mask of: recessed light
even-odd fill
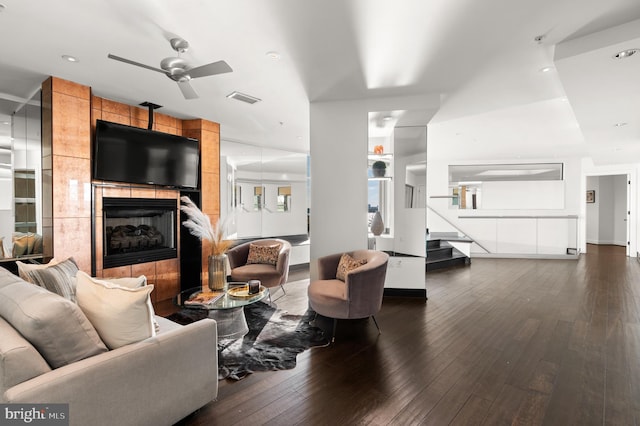
[[[547,66],[542,68],[539,71],[543,73],[546,73],[552,70],[553,68],[554,67]]]
[[[615,123],[614,126],[617,127],[622,127],[627,125],[629,123],[623,122],[618,122],[620,123]]]
[[[7,121],[3,121],[2,124],[5,125],[10,125],[10,122]]]
[[[274,60],[277,60],[281,58],[281,56],[278,52],[274,51],[270,51],[265,54],[270,58]]]
[[[614,59],[624,59],[629,57],[633,55],[639,51],[640,49],[634,48],[633,49],[629,49],[625,50],[619,52],[614,55],[613,56]]]
[[[79,62],[79,61],[76,57],[69,55],[62,55],[62,59],[63,59],[69,62]]]
[[[390,121],[394,118],[391,116],[384,116],[383,119],[383,121]]]

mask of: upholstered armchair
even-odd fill
[[[284,285],[287,281],[289,269],[289,262],[291,245],[288,241],[280,239],[260,239],[240,244],[228,250],[227,254],[230,268],[231,268],[231,281],[245,282],[254,279],[260,280],[262,285],[269,289],[269,298],[271,302],[271,289],[279,286],[285,295]],[[271,263],[268,259],[259,259],[253,258],[253,262],[249,262],[251,245],[259,246],[268,248],[278,245],[277,258],[273,258]]]
[[[338,278],[338,267],[343,253],[329,255],[318,259],[318,279],[311,282],[308,288],[309,305],[317,314],[334,319],[332,341],[335,341],[335,333],[338,319],[358,319],[372,317],[376,326],[380,332],[375,316],[381,309],[388,260],[389,256],[384,252],[372,250],[357,250],[346,253],[358,262],[366,259],[366,263],[347,272],[344,281]]]

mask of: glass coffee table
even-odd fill
[[[227,292],[217,300],[209,304],[198,305],[188,304],[184,303],[194,295],[203,292],[203,287],[193,288],[180,292],[176,298],[176,304],[185,309],[196,309],[208,311],[208,317],[217,321],[218,339],[233,339],[243,337],[249,331],[244,312],[244,307],[262,300],[268,295],[268,289],[262,286],[257,294],[249,295],[246,290],[247,283],[239,282],[230,282]]]

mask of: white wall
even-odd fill
[[[431,109],[434,114],[440,103],[439,95],[423,95],[392,98],[383,98],[352,101],[310,102],[311,192],[312,205],[310,219],[311,263],[311,278],[316,277],[316,258],[326,255],[350,250],[367,248],[367,170],[368,112],[373,111],[400,110],[424,110]]]
[[[475,164],[471,162],[452,159],[436,161],[428,159],[427,174],[427,203],[446,219],[441,218],[431,210],[427,209],[427,225],[430,231],[452,231],[456,229],[447,222],[447,220],[482,245],[493,254],[524,255],[561,255],[566,253],[566,249],[579,246],[578,219],[545,219],[477,218],[481,216],[553,216],[560,217],[580,214],[581,203],[585,198],[578,195],[585,193],[581,190],[581,159],[540,158],[527,162],[544,163],[564,163],[564,180],[553,182],[544,181],[514,182],[491,182],[482,184],[481,206],[478,210],[450,208],[450,199],[431,197],[449,195],[448,166],[454,164]],[[518,158],[493,163],[523,163]],[[474,245],[471,252],[484,255],[484,250]]]
[[[599,244],[599,225],[600,221],[599,216],[600,196],[601,192],[600,187],[600,178],[596,176],[589,176],[587,179],[586,190],[594,190],[596,195],[595,202],[586,204],[586,241],[590,244]]]

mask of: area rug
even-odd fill
[[[325,346],[329,343],[322,330],[309,324],[316,314],[309,309],[304,315],[293,315],[285,311],[277,309],[265,303],[259,302],[245,307],[245,315],[250,332],[242,338],[234,339],[221,339],[218,343],[219,380],[227,379],[240,380],[253,372],[291,369],[296,366],[296,358],[298,354],[312,347]],[[166,318],[181,324],[187,324],[206,317],[207,312],[199,310],[183,310]]]

